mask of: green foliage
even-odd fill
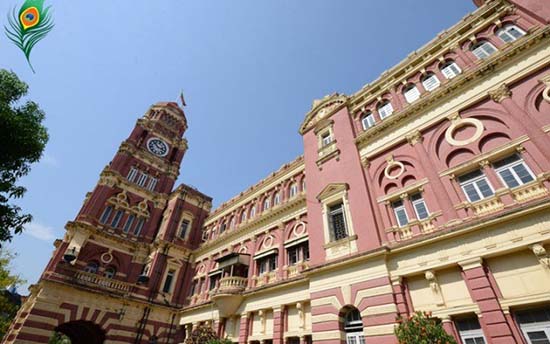
[[[436,318],[431,317],[430,313],[417,312],[408,319],[398,318],[397,321],[400,325],[394,330],[400,344],[457,344],[453,337],[446,333],[440,321]]]
[[[212,328],[204,325],[200,325],[195,329],[187,337],[184,343],[187,344],[203,344],[218,343],[222,343]]]
[[[14,255],[4,249],[0,249],[0,340],[6,333],[19,308],[19,305],[13,302],[8,296],[6,288],[11,287],[16,287],[25,282],[18,275],[13,275],[10,271],[10,264],[14,256]]]
[[[29,173],[31,164],[37,162],[41,156],[48,139],[47,129],[41,124],[45,115],[36,103],[29,101],[19,104],[21,98],[27,94],[28,86],[18,78],[15,73],[0,69],[0,248],[2,241],[12,240],[12,231],[17,234],[22,233],[24,225],[33,219],[29,214],[21,214],[21,208],[8,202],[11,200],[22,197],[26,191],[24,187],[16,185],[17,180]]]
[[[230,340],[226,338],[222,339],[217,339],[209,341],[208,344],[232,344],[234,343]]]
[[[55,332],[50,339],[49,338],[48,344],[71,344],[71,340],[65,335],[59,332]]]

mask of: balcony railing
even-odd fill
[[[540,181],[534,181],[534,182],[526,184],[520,187],[516,188],[511,191],[513,197],[516,202],[521,203],[527,202],[534,199],[544,196],[548,195],[548,191]]]
[[[240,293],[246,288],[247,284],[247,278],[241,277],[232,276],[230,277],[225,277],[220,280],[219,286],[216,293]]]
[[[101,276],[96,274],[83,271],[75,271],[74,277],[77,283],[95,287],[99,287],[115,291],[126,292],[130,292],[133,285],[129,283]]]
[[[484,199],[471,204],[471,206],[475,214],[479,216],[490,214],[504,209],[504,204],[498,196],[494,196],[487,199]]]

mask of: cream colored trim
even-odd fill
[[[388,324],[386,325],[381,325],[364,327],[363,333],[367,336],[375,336],[386,335],[390,335],[394,334],[394,331],[396,324]]]

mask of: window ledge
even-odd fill
[[[332,241],[327,243],[323,246],[325,249],[330,248],[351,242],[351,241],[355,241],[357,239],[357,235],[353,235],[336,241]]]

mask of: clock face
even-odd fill
[[[167,144],[163,141],[160,139],[156,138],[152,138],[148,140],[147,145],[148,150],[152,153],[158,156],[163,157],[167,155],[168,153],[169,148]]]

